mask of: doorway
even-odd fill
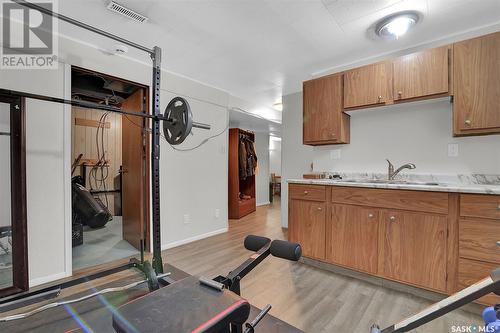
[[[148,119],[144,118],[72,106],[72,218],[73,272],[86,268],[137,255],[142,247],[147,247],[149,234],[149,151]],[[148,113],[148,90],[147,86],[73,66],[71,89],[73,99],[119,107],[130,112]]]

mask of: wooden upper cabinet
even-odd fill
[[[378,246],[378,220],[379,210],[372,208],[367,208],[356,206],[333,204],[327,221],[326,232],[326,260],[330,262],[373,274],[377,274]]]
[[[342,75],[332,75],[308,81],[303,83],[303,140],[304,144],[318,145],[323,144],[349,143],[349,116],[343,112],[342,103]]]
[[[326,203],[322,202],[318,202],[301,200],[289,200],[289,233],[288,237],[290,241],[296,242],[300,244],[302,249],[302,253],[304,256],[318,259],[325,259],[325,236],[326,214]]]
[[[362,107],[386,103],[392,101],[390,90],[391,81],[390,65],[386,62],[381,62],[346,71],[344,74],[344,108],[351,108]]]
[[[449,46],[441,47],[411,54],[397,58],[393,62],[393,84],[394,88],[393,95],[395,101],[424,97],[441,94],[447,94],[449,91]]]
[[[381,239],[379,243],[382,249],[379,260],[379,273],[386,277],[442,292],[446,292],[447,222],[447,217],[438,215],[400,211],[384,211],[381,215],[380,223],[381,233]]]
[[[492,34],[456,43],[453,47],[454,109],[454,135],[465,135],[485,133],[500,133],[500,32]]]

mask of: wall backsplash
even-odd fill
[[[486,181],[497,181],[500,174],[500,135],[461,137],[452,137],[452,105],[448,98],[351,111],[351,144],[310,147],[302,144],[302,92],[283,96],[282,165],[282,211],[286,212],[288,208],[287,179],[301,178],[304,173],[310,172],[310,163],[314,163],[314,172],[362,173],[370,177],[377,173],[381,177],[387,173],[387,157],[396,167],[409,162],[416,164],[416,170],[404,170],[399,176],[430,179],[437,179],[441,182],[452,183],[456,181],[462,183],[474,182],[482,179],[471,175],[490,175]],[[450,143],[458,144],[458,157],[448,157],[448,147]],[[288,213],[281,216],[282,226],[288,227]]]
[[[448,98],[368,109],[351,111],[351,144],[345,145],[314,147],[313,152],[314,171],[360,172],[387,173],[387,157],[397,167],[402,164],[409,162],[416,164],[417,168],[413,170],[404,170],[402,173],[444,175],[454,175],[485,174],[496,175],[500,174],[500,135],[465,137],[452,137],[452,105]],[[459,155],[455,157],[448,157],[448,147],[451,143],[458,144]]]

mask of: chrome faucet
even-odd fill
[[[416,168],[415,164],[411,163],[408,163],[403,165],[396,170],[394,172],[394,165],[387,159],[386,159],[388,163],[388,180],[394,180],[395,176],[400,173],[403,169],[414,169]]]

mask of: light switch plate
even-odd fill
[[[337,160],[341,158],[341,150],[339,149],[334,149],[330,151],[330,158],[333,160]]]
[[[184,214],[183,216],[183,220],[184,224],[189,224],[191,222],[190,219],[190,215],[188,214]]]
[[[220,209],[215,209],[215,218],[218,218],[216,219],[220,218]]]
[[[459,147],[458,143],[449,143],[448,146],[448,157],[457,157],[459,154]]]

